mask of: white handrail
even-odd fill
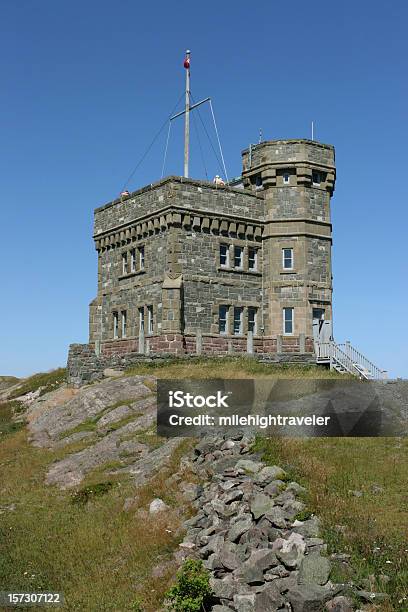
[[[382,379],[386,378],[386,372],[376,366],[349,343],[338,345],[333,341],[323,343],[316,342],[316,355],[317,361],[329,361],[331,369],[335,368],[336,364],[340,366],[350,373],[360,378],[373,379]]]

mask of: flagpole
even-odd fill
[[[188,179],[189,171],[189,123],[190,101],[190,50],[187,50],[184,65],[186,69],[186,81],[185,104],[185,124],[184,147],[184,177]]]

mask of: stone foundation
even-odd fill
[[[69,385],[78,386],[91,383],[104,377],[104,370],[108,368],[119,370],[124,370],[139,363],[143,363],[155,361],[164,361],[170,358],[186,359],[198,356],[237,356],[248,355],[264,363],[285,363],[316,364],[312,338],[293,337],[255,338],[251,341],[243,337],[224,337],[207,335],[200,337],[193,335],[171,334],[165,334],[160,336],[148,336],[141,344],[138,338],[106,342],[99,347],[92,343],[88,344],[72,344],[69,348],[67,364],[67,377]]]

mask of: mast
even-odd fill
[[[184,147],[184,177],[188,179],[189,173],[189,124],[190,102],[190,50],[186,50],[186,57],[184,62],[184,66],[186,70],[186,81],[185,104],[185,124]]]

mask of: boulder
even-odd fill
[[[339,596],[332,599],[325,604],[325,609],[329,612],[353,612],[354,609],[352,600],[350,598],[343,596]]]
[[[289,568],[295,568],[299,566],[303,558],[306,547],[305,541],[301,535],[296,533],[292,533],[287,540],[280,541],[276,550],[276,555],[285,566]]]
[[[152,514],[156,514],[169,510],[170,508],[163,500],[159,498],[156,498],[150,503],[149,508],[149,513]]]
[[[329,560],[318,553],[312,553],[304,557],[300,565],[298,579],[298,584],[315,584],[322,585],[326,584],[329,578],[331,567]]]
[[[255,478],[255,482],[261,486],[265,486],[272,482],[272,481],[279,480],[286,478],[286,472],[281,468],[277,466],[268,466],[261,469],[257,474]]]
[[[251,528],[252,524],[252,519],[249,517],[244,519],[240,520],[233,524],[228,533],[227,537],[231,542],[235,542],[247,531]]]
[[[249,473],[254,474],[258,472],[262,469],[263,465],[264,464],[260,462],[256,462],[248,459],[240,459],[235,465],[235,469],[238,470],[242,470],[245,472]]]
[[[330,590],[318,585],[300,585],[289,590],[285,598],[291,603],[293,612],[321,612],[323,604],[331,598]]]
[[[251,511],[255,519],[256,520],[262,516],[269,513],[273,510],[274,503],[273,499],[262,493],[256,494],[251,503],[250,506]]]

